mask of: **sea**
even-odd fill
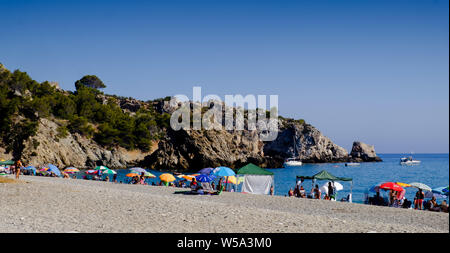
[[[351,191],[353,203],[363,203],[366,195],[365,194],[373,195],[375,193],[367,192],[371,187],[379,183],[386,182],[399,182],[406,183],[419,182],[428,185],[433,189],[439,187],[445,187],[449,185],[449,154],[414,154],[413,158],[422,162],[417,165],[400,165],[400,158],[410,156],[412,154],[377,154],[382,158],[383,162],[374,162],[362,163],[358,166],[345,166],[345,163],[304,164],[298,167],[267,169],[274,173],[274,195],[287,196],[290,188],[294,189],[296,185],[296,176],[311,176],[323,170],[325,170],[337,177],[349,177],[353,179],[353,182],[340,182],[344,188],[337,195],[337,199],[345,198]],[[130,181],[125,175],[131,171],[125,169],[116,170],[118,174],[117,178],[118,182],[126,183]],[[157,177],[146,179],[146,183],[159,183],[159,175],[171,172],[147,170]],[[407,187],[405,197],[412,201],[417,190],[416,188]],[[311,189],[313,183],[309,180],[305,180],[303,185],[308,193]],[[319,181],[315,182],[320,186],[327,183],[326,181]],[[83,173],[78,173],[77,177],[82,179]],[[381,191],[382,195],[387,196],[387,192]],[[241,187],[237,186],[234,190],[239,191]]]

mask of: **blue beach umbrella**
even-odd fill
[[[448,194],[449,192],[449,186],[445,187],[442,191]]]
[[[57,176],[61,176],[61,174],[60,170],[56,166],[52,164],[48,164],[47,166],[49,170],[47,171],[55,173]]]
[[[200,169],[202,170],[198,171],[198,173],[207,175],[211,174],[214,169],[212,168],[203,168],[205,169]]]
[[[439,188],[432,189],[433,194],[434,193],[448,196],[449,194],[448,190],[446,191],[445,192],[446,187],[437,187]]]
[[[212,175],[201,174],[195,177],[198,182],[208,182],[208,183],[214,180],[216,176]]]
[[[230,168],[226,167],[218,167],[217,169],[216,167],[216,171],[215,169],[213,173],[215,176],[224,176],[222,177],[234,176],[236,175],[234,171]]]
[[[35,176],[36,174],[36,168],[33,166],[28,166],[23,168],[26,170],[31,170]]]

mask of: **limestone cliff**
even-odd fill
[[[94,141],[78,134],[69,134],[65,137],[59,137],[57,129],[58,125],[57,120],[52,120],[45,118],[40,118],[37,134],[26,141],[22,159],[27,164],[38,166],[50,163],[54,164],[60,167],[74,166],[78,168],[91,168],[97,165],[105,165],[112,168],[124,168],[135,164],[139,161],[143,160],[145,156],[149,155],[152,152],[130,151],[120,147],[108,149],[101,146]],[[11,157],[10,155],[6,154],[5,157]]]

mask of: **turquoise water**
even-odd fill
[[[381,182],[401,182],[405,183],[420,182],[425,184],[433,188],[449,185],[449,154],[414,154],[413,158],[422,162],[418,165],[400,165],[399,161],[401,157],[410,156],[407,154],[378,154],[384,162],[372,163],[361,163],[360,166],[345,166],[344,163],[332,164],[304,164],[303,166],[295,168],[270,169],[275,175],[275,195],[287,195],[289,189],[295,187],[296,175],[312,176],[322,170],[326,170],[337,177],[349,177],[353,178],[353,202],[361,203],[364,199],[364,193],[371,186]],[[340,182],[344,186],[344,190],[338,192],[338,199],[346,196],[350,192],[351,182]],[[417,188],[406,188],[406,198],[412,200],[416,192]],[[306,190],[309,191],[311,186],[311,181],[305,181]],[[319,186],[326,182],[318,182]]]
[[[414,159],[422,161],[420,165],[400,165],[399,161],[401,157],[410,156],[407,154],[378,154],[384,162],[372,163],[363,163],[359,166],[346,166],[342,163],[312,164],[305,164],[301,167],[268,169],[275,173],[275,195],[286,196],[290,188],[294,188],[297,175],[311,176],[323,170],[325,170],[338,177],[349,177],[353,178],[353,202],[362,203],[364,199],[364,194],[371,186],[381,182],[401,182],[405,183],[420,182],[425,184],[433,188],[449,185],[449,154],[414,154]],[[344,186],[344,190],[338,192],[338,199],[345,197],[350,192],[351,182],[340,182]],[[118,174],[118,181],[127,182],[129,179],[125,176],[130,170],[117,170]],[[151,179],[147,179],[147,183],[159,183],[158,175],[166,172],[147,170],[158,177]],[[412,200],[416,191],[416,188],[406,188],[406,198]],[[311,181],[304,181],[305,191],[310,191],[312,186]],[[318,181],[319,186],[326,183]],[[80,178],[83,176],[81,172],[78,176]]]

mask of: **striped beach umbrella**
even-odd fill
[[[64,172],[67,173],[71,174],[72,173],[76,173],[80,171],[76,168],[72,167],[69,167],[65,169]]]
[[[412,182],[414,183],[410,183],[411,186],[416,188],[421,189],[425,191],[432,191],[431,187],[429,187],[429,186],[422,183],[416,182]]]
[[[208,182],[208,183],[214,180],[215,178],[215,176],[213,175],[199,174],[201,175],[196,176],[196,181],[201,182]]]

